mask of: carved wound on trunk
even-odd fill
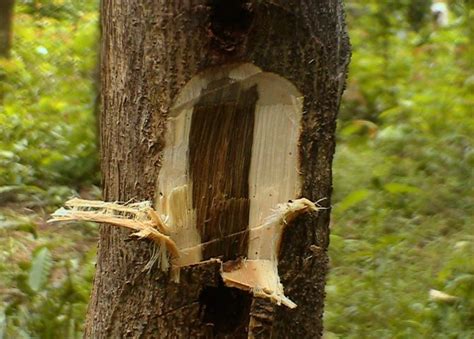
[[[136,236],[150,238],[161,246],[161,265],[165,270],[168,266],[164,249],[168,250],[175,273],[183,266],[195,265],[208,260],[219,260],[223,263],[221,275],[225,285],[250,291],[254,294],[292,308],[297,306],[284,295],[278,272],[278,255],[284,229],[297,215],[317,210],[315,204],[305,198],[297,199],[301,194],[301,180],[298,170],[298,142],[300,135],[302,112],[302,96],[291,83],[275,74],[263,72],[252,64],[237,64],[210,69],[192,78],[178,96],[169,114],[161,169],[157,181],[157,197],[154,210],[139,204],[123,206],[111,203],[92,203],[87,209],[83,201],[68,204],[70,209],[54,215],[56,221],[77,219],[107,222],[137,230]]]
[[[245,258],[239,269],[222,274],[226,284],[247,289],[272,291],[283,295],[277,272],[277,255],[284,224],[275,209],[278,205],[301,196],[301,179],[298,173],[298,145],[302,114],[302,96],[291,83],[275,74],[263,72],[252,64],[237,64],[210,69],[190,80],[179,95],[169,117],[163,161],[157,184],[158,193],[157,209],[169,216],[169,223],[175,225],[177,244],[184,254],[176,260],[179,266],[194,264],[210,258],[219,258],[224,261]],[[174,205],[175,194],[185,194],[179,201],[181,205]]]

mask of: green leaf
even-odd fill
[[[370,191],[366,189],[363,189],[352,192],[347,196],[336,206],[337,212],[341,213],[367,199],[370,194]]]
[[[420,192],[420,189],[416,187],[410,185],[398,183],[389,183],[384,185],[384,189],[390,193],[394,194],[411,193],[416,193]]]
[[[31,289],[36,292],[40,291],[44,286],[49,276],[51,270],[52,264],[52,257],[50,252],[46,246],[37,251],[32,261],[31,267],[29,273],[28,280],[28,284]]]

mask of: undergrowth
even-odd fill
[[[353,51],[348,90],[343,104],[339,126],[339,140],[334,166],[334,206],[330,249],[331,271],[327,287],[327,304],[325,319],[328,337],[353,338],[474,338],[474,239],[473,222],[474,208],[473,185],[474,87],[473,8],[466,2],[452,2],[449,26],[440,27],[430,21],[415,32],[405,19],[403,6],[397,4],[398,13],[391,1],[383,3],[370,2],[362,4],[350,1],[348,5]],[[431,288],[449,294],[456,299],[444,300],[428,297]]]

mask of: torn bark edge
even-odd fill
[[[247,291],[255,296],[269,300],[273,303],[279,305],[283,304],[291,309],[296,308],[296,304],[284,295],[284,291],[278,273],[278,252],[284,228],[299,215],[321,209],[315,204],[306,198],[302,198],[278,205],[273,214],[261,225],[249,229],[246,231],[257,233],[256,238],[262,237],[266,229],[279,228],[277,243],[273,245],[270,257],[264,258],[241,259],[237,261],[223,262],[217,258],[209,259],[219,262],[221,266],[220,273],[225,285]],[[121,204],[112,202],[92,201],[74,198],[65,203],[66,208],[61,208],[54,212],[48,222],[81,221],[90,221],[124,227],[137,231],[131,236],[150,239],[159,245],[161,256],[166,258],[166,250],[171,257],[171,278],[179,283],[179,272],[180,266],[174,264],[179,255],[190,248],[179,249],[169,234],[172,227],[165,222],[158,212],[152,209],[150,201],[128,204]],[[209,260],[196,263],[190,263],[184,266],[200,265]],[[166,263],[162,262],[162,269],[170,267]],[[261,229],[262,233],[258,233]]]
[[[259,298],[253,298],[250,310],[250,319],[248,327],[248,339],[267,338],[272,338],[273,327],[275,306],[272,302],[267,299]]]

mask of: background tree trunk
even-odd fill
[[[331,166],[335,145],[336,117],[345,81],[349,52],[341,2],[334,0],[280,0],[247,2],[234,0],[226,1],[192,0],[186,1],[102,0],[102,63],[101,76],[102,98],[101,127],[101,149],[104,197],[107,201],[154,200],[163,147],[165,120],[176,96],[190,78],[208,67],[237,62],[250,62],[267,72],[273,72],[292,82],[304,96],[304,112],[300,142],[300,169],[303,180],[302,196],[314,201],[323,198],[322,206],[330,206]],[[96,275],[85,330],[85,337],[234,337],[277,337],[313,338],[321,336],[327,259],[329,210],[302,217],[285,233],[280,255],[279,270],[286,294],[299,305],[295,310],[277,307],[258,299],[251,301],[246,294],[232,291],[217,296],[219,302],[233,304],[226,308],[210,310],[204,286],[219,286],[218,266],[212,263],[182,270],[180,284],[172,283],[168,275],[155,268],[150,271],[142,270],[153,253],[153,245],[147,241],[129,241],[129,232],[107,226],[101,226]]]
[[[9,58],[10,54],[11,44],[12,26],[13,18],[14,0],[0,0],[0,58]],[[4,100],[5,92],[5,75],[0,68],[0,104],[2,104]]]
[[[10,52],[11,44],[11,32],[13,17],[14,0],[1,0],[0,3],[0,57],[8,57]]]

